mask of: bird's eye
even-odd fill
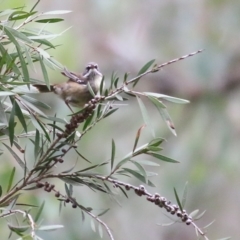
[[[90,70],[90,66],[87,66],[86,69],[88,72]]]
[[[98,65],[97,64],[93,66],[95,67],[93,68],[98,69]]]

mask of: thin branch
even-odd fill
[[[105,223],[100,219],[96,216],[90,212],[89,211],[85,211],[85,213],[86,213],[96,220],[98,222],[106,229],[107,233],[109,236],[111,240],[114,240],[114,238],[109,228],[106,223]]]
[[[172,60],[156,66],[149,70],[131,79],[124,84],[120,87],[116,89],[107,96],[106,99],[107,99],[115,95],[124,91],[124,88],[125,86],[135,82],[136,81],[145,76],[151,73],[157,72],[162,68],[166,66],[177,62],[183,60],[187,58],[195,55],[202,52],[204,50],[202,49],[197,51],[196,51],[178,58]]]
[[[176,216],[181,219],[181,221],[186,223],[186,225],[192,225],[196,229],[199,234],[205,238],[205,240],[209,240],[208,239],[206,235],[194,222],[194,221],[190,215],[183,209],[183,211],[180,210],[179,206],[173,204],[164,197],[160,196],[161,195],[157,193],[153,194],[149,193],[143,185],[140,185],[139,187],[111,178],[107,176],[96,175],[90,174],[92,175],[81,175],[78,171],[78,173],[65,174],[59,173],[61,174],[47,174],[49,175],[42,176],[41,180],[43,179],[50,178],[77,177],[98,179],[104,182],[105,181],[112,183],[114,187],[118,187],[123,186],[128,191],[132,189],[136,194],[138,196],[146,196],[146,200],[153,203],[161,208],[163,208],[168,212]]]
[[[32,229],[31,233],[31,237],[35,237],[35,223],[31,215],[28,213],[24,211],[20,210],[9,210],[9,211],[1,215],[0,214],[0,218],[2,218],[10,216],[14,214],[19,213],[23,215],[23,217],[25,217],[29,220],[31,229]]]

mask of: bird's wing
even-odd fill
[[[68,82],[69,81],[77,82],[77,83],[86,85],[86,82],[84,77],[79,74],[77,74],[73,72],[69,71],[65,68],[64,67],[64,71],[60,73],[63,73],[61,74],[69,78]]]

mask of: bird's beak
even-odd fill
[[[98,75],[102,76],[102,74],[97,70],[99,69],[96,69],[93,65],[84,76],[85,77],[87,77],[93,73],[96,75]]]
[[[102,76],[102,75],[99,71],[98,69],[94,68],[92,68],[92,72],[93,70],[97,76],[98,75]]]

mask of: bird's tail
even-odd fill
[[[43,84],[33,84],[33,86],[37,88],[39,91],[40,92],[44,92],[42,93],[46,92],[50,92],[54,91],[54,89],[53,85],[50,85],[50,90],[47,85]]]

